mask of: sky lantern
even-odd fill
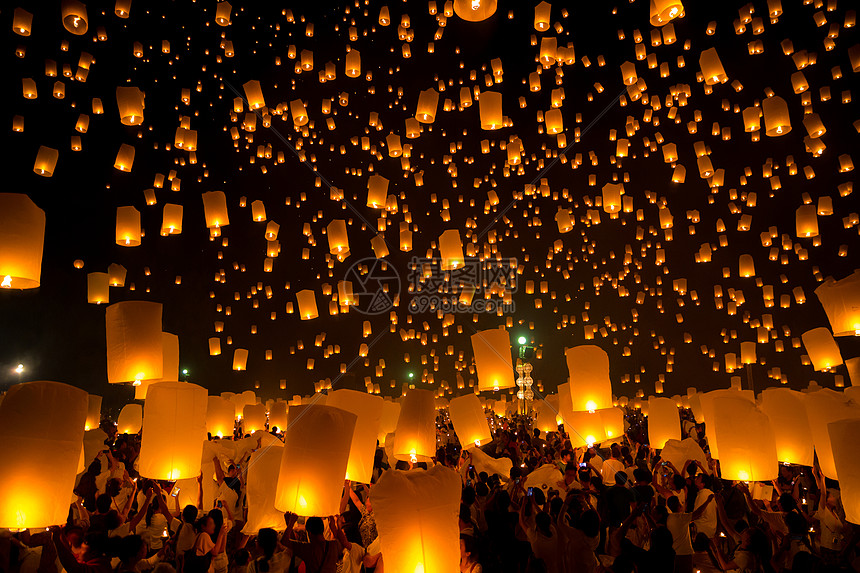
[[[796,211],[796,233],[798,237],[803,238],[814,237],[819,234],[819,226],[818,222],[817,209],[815,205],[801,205]]]
[[[144,117],[144,94],[138,87],[116,87],[116,96],[119,115],[122,125],[131,126],[142,124]]]
[[[74,486],[83,445],[84,426],[88,407],[87,392],[59,382],[38,381],[14,385],[9,389],[0,405],[0,454],[4,460],[5,479],[0,484],[0,527],[12,529],[41,528],[65,522],[69,513],[70,493]]]
[[[435,399],[433,390],[409,389],[403,398],[394,437],[393,454],[396,459],[417,462],[429,462],[436,452],[435,407]]]
[[[110,277],[108,273],[99,272],[87,273],[87,287],[88,291],[87,298],[89,304],[107,304],[109,300]]]
[[[253,433],[259,430],[265,431],[266,427],[266,408],[264,404],[246,404],[243,408],[243,419],[242,426],[244,433]]]
[[[248,104],[249,109],[258,109],[266,106],[261,87],[260,82],[256,80],[251,80],[242,85],[243,87]]]
[[[696,415],[696,421],[705,424],[706,436],[712,457],[716,459],[720,459],[718,437],[715,431],[714,414],[714,399],[721,397],[739,397],[748,401],[754,404],[755,398],[753,392],[749,390],[725,389],[720,389],[702,393],[697,393],[690,397],[691,406],[697,406],[693,410],[695,415],[697,408],[700,412],[701,416]]]
[[[116,221],[116,244],[122,246],[129,246],[127,247],[139,246],[141,242],[141,234],[140,213],[134,206],[122,206],[117,208]]]
[[[720,445],[719,456],[722,479],[745,481],[769,481],[778,477],[778,467],[777,452],[774,432],[766,415],[756,408],[755,404],[736,393],[736,397],[726,394],[713,399],[713,418],[707,422],[715,426],[715,435]]]
[[[63,0],[61,6],[61,11],[63,24],[66,30],[71,33],[77,35],[82,35],[86,33],[88,29],[88,19],[86,6],[77,0]]]
[[[209,396],[206,417],[206,428],[208,433],[213,437],[233,436],[233,432],[235,416],[235,408],[233,403],[229,400],[220,396]]]
[[[116,0],[115,5],[115,13],[118,17],[126,19],[128,18],[130,13],[131,5],[132,0]]]
[[[226,200],[226,194],[222,191],[210,191],[202,194],[206,227],[210,229],[214,228],[218,228],[229,225],[229,219]]]
[[[672,439],[677,440],[681,440],[680,421],[678,411],[678,407],[672,399],[663,397],[649,397],[648,435],[649,443],[652,448],[658,449],[662,449],[668,440]]]
[[[46,177],[50,177],[53,175],[58,159],[59,153],[57,149],[44,146],[40,146],[35,161],[33,171],[37,174]]]
[[[114,166],[118,171],[130,172],[133,165],[135,154],[135,147],[124,143],[120,145],[115,161]]]
[[[161,379],[163,372],[162,308],[160,303],[144,301],[124,301],[109,306],[106,310],[106,338],[108,382],[113,383],[133,382],[142,380]]]
[[[828,430],[835,467],[839,476],[840,500],[845,512],[845,519],[852,524],[860,524],[860,459],[857,455],[857,437],[860,430],[860,419],[855,418],[835,421],[828,424]]]
[[[755,276],[755,267],[754,260],[752,256],[748,254],[742,254],[739,258],[739,275],[742,277],[747,278]]]
[[[262,200],[256,200],[251,203],[252,220],[256,222],[262,222],[266,220],[266,212],[264,204]]]
[[[361,73],[361,59],[360,52],[353,48],[347,52],[345,60],[345,76],[352,78],[360,77]]]
[[[725,83],[728,79],[716,49],[712,47],[701,52],[699,59],[699,63],[706,85],[714,85],[720,83]]]
[[[834,336],[860,336],[860,270],[855,270],[852,274],[838,281],[829,276],[821,285],[816,288],[815,293],[826,313],[832,329]],[[854,383],[860,384],[860,381]]]
[[[449,416],[462,446],[465,449],[476,447],[490,440],[492,436],[482,407],[478,398],[475,394],[468,394],[451,399],[448,406]]]
[[[388,400],[384,400],[379,426],[377,439],[381,445],[385,445],[387,435],[395,432],[400,413],[400,403]]]
[[[451,270],[459,268],[464,265],[464,259],[461,236],[458,229],[448,229],[442,233],[438,242],[439,246],[442,270]]]
[[[172,481],[200,476],[203,444],[206,439],[206,418],[208,399],[206,388],[186,382],[156,382],[149,387],[145,403],[140,454],[138,463],[140,475],[148,478]]]
[[[208,340],[209,352],[210,356],[216,356],[221,354],[221,339],[218,337],[210,337]]]
[[[389,180],[379,175],[371,175],[368,180],[368,189],[367,206],[373,208],[383,208],[385,204],[388,192]]]
[[[284,448],[277,440],[267,444],[252,453],[248,466],[246,480],[247,519],[242,530],[243,535],[257,535],[262,528],[270,528],[281,531],[285,528],[284,513],[275,508],[278,480]]]
[[[762,102],[762,110],[765,123],[765,131],[767,136],[772,137],[776,137],[784,135],[791,131],[791,127],[787,103],[781,97],[773,96],[764,99]]]
[[[843,363],[842,357],[838,346],[829,330],[823,327],[818,327],[802,334],[803,345],[816,371],[825,371],[835,367]]]
[[[282,400],[276,400],[269,409],[268,419],[270,432],[273,428],[277,428],[282,432],[286,429],[288,418],[288,405],[286,401]],[[284,384],[282,390],[285,389],[285,379]]]
[[[415,117],[419,122],[428,124],[434,122],[439,99],[439,93],[433,88],[420,91]]]
[[[224,27],[231,24],[231,15],[232,5],[227,1],[221,1],[216,3],[216,13],[215,20],[218,25]]]
[[[296,293],[298,307],[301,320],[310,320],[318,317],[318,313],[314,290],[306,289]]]
[[[355,430],[353,434],[346,474],[346,479],[362,483],[370,484],[373,471],[374,459],[379,428],[383,412],[384,402],[382,397],[347,389],[340,389],[329,393],[325,404],[355,414],[357,418]]]
[[[860,419],[860,408],[841,392],[828,389],[822,389],[805,394],[804,401],[815,450],[822,473],[830,479],[839,480],[831,443],[829,429],[829,424],[836,421],[850,419],[855,420]],[[855,453],[856,451],[856,435],[855,437]]]
[[[14,10],[12,28],[15,33],[21,36],[28,36],[31,34],[32,26],[33,14],[19,7]]]
[[[565,355],[570,377],[570,390],[572,401],[572,407],[574,411],[592,411],[612,407],[612,392],[609,374],[609,358],[605,351],[594,345],[581,345],[566,350]]]
[[[308,123],[309,119],[304,102],[300,99],[295,99],[290,102],[290,111],[294,124],[299,127],[306,125]]]
[[[326,228],[326,233],[329,245],[329,252],[333,255],[337,255],[349,252],[349,243],[346,225],[346,221],[341,219],[332,220]]]
[[[624,413],[620,408],[614,407],[601,409],[596,411],[599,414],[602,421],[607,440],[612,441],[621,439],[624,435]]]
[[[426,471],[413,471],[391,470],[385,471],[371,491],[371,496],[381,547],[384,553],[386,566],[392,570],[407,573],[446,573],[457,570],[460,557],[459,531],[456,518],[459,510],[461,483],[459,475],[451,469],[437,465]]]
[[[814,449],[811,431],[802,395],[798,392],[785,388],[767,388],[761,392],[761,410],[768,416],[775,439],[778,462],[808,466],[812,466]]]
[[[663,26],[682,14],[684,9],[681,0],[650,0],[650,23],[654,26]]]
[[[551,10],[551,4],[545,1],[541,1],[538,5],[535,6],[534,24],[534,28],[536,31],[541,32],[548,30],[550,26]]]
[[[46,222],[45,214],[26,194],[8,193],[0,193],[0,289],[27,289],[40,287],[42,256]]]
[[[310,404],[310,405],[290,406],[274,506],[280,511],[296,513],[301,516],[324,516],[337,515],[353,436],[358,416],[350,412],[326,405]]]
[[[85,430],[88,431],[99,427],[101,419],[101,414],[102,396],[90,394],[88,396],[88,404],[87,417],[85,423]]]
[[[481,130],[496,130],[503,127],[504,120],[502,110],[502,94],[499,92],[488,91],[481,92],[479,102],[479,110]]]
[[[471,336],[471,340],[475,362],[479,388],[482,391],[495,391],[515,387],[513,367],[511,357],[510,336],[505,328],[498,328],[481,331]]]
[[[233,370],[238,371],[247,370],[247,361],[249,352],[247,349],[239,348],[234,349],[232,366]]]
[[[142,406],[139,404],[126,404],[121,410],[117,420],[117,430],[119,434],[136,434],[141,430],[142,424]]]

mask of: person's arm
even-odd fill
[[[287,512],[284,516],[286,527],[281,539],[281,543],[286,547],[292,550],[294,543],[290,538],[290,534],[291,535],[296,522],[297,522],[298,516],[295,514]]]
[[[203,509],[203,474],[202,472],[197,478],[198,491],[197,502],[197,508],[201,510]]]
[[[80,521],[86,521],[88,524],[90,515],[82,503],[83,499],[81,496],[77,496],[75,501],[75,505],[78,511]]]
[[[729,520],[722,502],[722,498],[715,498],[714,502],[717,512],[718,522],[721,526],[722,530],[732,538],[736,543],[740,543],[741,538],[734,528],[729,526]]]
[[[93,573],[92,568],[79,562],[71,550],[68,546],[66,541],[60,531],[60,527],[56,527],[52,529],[52,536],[53,544],[56,549],[58,558],[62,566],[67,573]]]
[[[722,571],[726,571],[738,569],[738,567],[734,561],[727,561],[720,550],[715,540],[716,539],[710,539],[710,552],[717,561],[717,565]]]
[[[147,491],[146,500],[143,505],[138,511],[129,523],[129,533],[133,535],[137,527],[140,522],[145,516],[152,501],[154,494],[153,490],[151,489]]]
[[[349,498],[357,508],[362,509],[366,509],[365,505],[349,485],[347,485],[346,488],[348,490],[348,494]]]
[[[749,488],[747,484],[743,482],[739,482],[737,486],[743,493],[745,497],[747,504],[750,508],[752,512],[756,514],[760,519],[765,520],[766,519],[762,511],[752,498]]]
[[[817,507],[819,511],[823,511],[826,507],[826,490],[824,477],[819,467],[817,465],[813,467],[813,474],[815,478],[816,484],[819,490],[819,497]]]
[[[344,533],[339,524],[336,516],[329,516],[327,519],[330,529],[335,539],[348,551],[350,551],[352,545],[347,539]]]
[[[159,512],[164,516],[168,523],[172,520],[174,516],[170,512],[164,497],[163,492],[159,486],[155,484],[156,490],[156,496],[158,508]]]
[[[711,494],[699,507],[694,510],[691,517],[691,521],[697,520],[704,512],[709,504],[714,502],[714,494]]]
[[[221,463],[217,456],[213,458],[216,480],[219,486],[224,483],[225,476],[223,470]]]
[[[125,522],[131,509],[136,496],[137,490],[137,481],[129,480],[132,485],[131,493],[128,498],[123,508],[120,513],[121,522]]]

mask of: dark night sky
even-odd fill
[[[0,294],[0,384],[17,383],[16,363],[28,366],[23,379],[52,379],[75,384],[117,406],[131,399],[131,389],[106,383],[104,307],[86,304],[86,274],[119,262],[129,270],[125,288],[111,288],[111,302],[141,299],[164,303],[164,330],[180,335],[182,369],[212,393],[252,389],[258,380],[263,398],[308,394],[321,378],[361,390],[368,375],[386,391],[429,368],[435,389],[444,379],[453,387],[458,366],[469,381],[470,334],[505,322],[494,314],[457,313],[446,337],[435,312],[409,313],[409,260],[423,256],[446,228],[524,265],[514,297],[512,341],[523,334],[542,350],[534,375],[550,391],[567,376],[563,348],[596,343],[609,353],[615,394],[650,393],[662,373],[667,395],[729,386],[723,356],[757,335],[750,322],[770,313],[786,352],[777,353],[773,342],[757,345],[756,389],[775,384],[766,373],[778,365],[793,389],[834,385],[834,373],[819,373],[801,363],[802,348],[792,348],[792,338],[829,322],[813,292],[820,277],[844,278],[857,266],[858,227],[844,228],[842,218],[859,209],[855,194],[840,197],[837,187],[855,174],[838,172],[838,156],[857,149],[858,86],[847,52],[859,42],[856,27],[843,27],[852,3],[840,1],[834,10],[797,0],[782,0],[783,14],[771,24],[765,2],[753,3],[766,31],[736,35],[733,25],[744,2],[687,2],[685,17],[674,22],[677,43],[651,47],[647,2],[576,2],[565,17],[558,2],[551,9],[558,30],[536,33],[532,2],[502,2],[492,19],[472,24],[452,15],[442,29],[425,2],[389,3],[392,25],[378,25],[379,1],[349,9],[331,2],[295,3],[290,23],[281,3],[235,3],[230,27],[214,25],[215,2],[136,2],[128,20],[113,15],[113,3],[89,2],[89,33],[76,37],[63,30],[58,2],[20,2],[33,15],[33,34],[25,38],[11,32],[12,9],[3,10],[6,74],[4,192],[25,192],[48,214],[41,288]],[[399,211],[387,215],[388,268],[400,277],[397,333],[389,333],[390,315],[358,312],[329,316],[323,282],[334,290],[357,261],[374,255],[370,245],[380,211],[365,206],[367,178],[374,172],[387,177]],[[294,128],[288,112],[249,135],[230,117],[233,99],[248,80],[259,80],[269,109],[301,97],[314,124],[306,136]],[[827,127],[825,153],[817,159],[805,151],[802,96],[792,92],[790,77],[798,69],[779,44],[788,37],[799,50],[817,53],[817,63],[804,69],[812,107]],[[734,106],[745,109],[763,98],[768,87],[789,103],[792,133],[752,143]],[[620,63],[635,60],[636,29],[644,36],[645,51],[670,66],[668,78],[636,61],[647,95],[660,100],[659,125],[645,121],[643,102],[614,99],[622,90]],[[460,87],[499,91],[513,127],[482,132],[477,105],[457,111]],[[557,65],[542,70],[540,92],[529,92],[527,75],[536,70],[540,38],[553,36],[575,48],[576,64],[562,66],[562,85],[555,86]],[[819,217],[821,245],[795,236],[794,214],[804,195],[833,197],[834,215]],[[207,237],[200,194],[213,189],[226,192],[230,214],[226,246]],[[773,285],[777,299],[801,285],[807,303],[766,309],[755,278],[738,278],[738,256],[751,253],[763,285]],[[443,83],[436,119],[417,139],[405,139],[404,121],[414,115],[419,92]],[[131,204],[140,211],[146,235],[140,247],[124,248],[114,243],[115,208]],[[122,126],[116,110],[115,87],[137,86],[147,94],[143,128]],[[271,273],[263,273],[265,223],[251,221],[250,203],[262,199],[268,218],[280,224],[281,253]],[[593,204],[603,184],[623,177],[635,210],[614,219]],[[555,136],[545,135],[537,113],[550,109],[551,90],[564,88],[563,117],[568,146],[561,160]],[[696,76],[700,51],[715,46],[730,80],[707,94]],[[808,261],[787,250],[787,265],[771,260],[758,235],[772,227],[809,251]],[[325,226],[333,219],[347,219],[351,256],[329,266]],[[86,82],[44,76],[46,58],[75,70],[82,50],[96,57]],[[697,173],[693,143],[707,143],[715,169],[725,169],[725,184],[713,190]],[[171,145],[180,116],[189,116],[198,134],[197,163]],[[297,290],[314,289],[321,317],[309,322],[284,312]],[[659,147],[646,147],[660,137],[677,145],[687,181],[676,185]],[[185,206],[182,235],[160,237],[161,209],[166,202]],[[714,285],[742,290],[746,301],[733,316],[714,307]],[[39,177],[31,169],[40,144],[61,150],[54,177]],[[628,116],[640,122],[627,158],[615,160],[611,129],[623,137]],[[414,147],[408,165],[388,156],[384,138],[392,131]],[[182,190],[156,189],[157,206],[146,206],[143,191],[175,168]],[[504,174],[507,155],[498,145],[514,135],[523,140],[523,164]],[[689,84],[691,95],[673,123],[665,98],[677,84]],[[344,76],[346,45],[361,51],[362,73],[372,71],[372,80]],[[122,142],[137,147],[133,170],[125,174],[111,167]],[[314,71],[296,74],[288,46],[313,51]],[[403,59],[397,25],[407,12],[411,19],[411,58]],[[657,203],[664,198],[675,219],[670,242],[659,227]],[[207,343],[217,320],[225,321],[221,356],[209,357]],[[705,265],[693,262],[702,242],[717,245],[722,233],[728,242]],[[413,251],[397,250],[397,228],[411,215]],[[575,228],[561,235],[553,218],[559,207],[571,209]],[[250,349],[247,372],[231,371],[232,348]],[[503,81],[487,88],[484,78],[494,57],[503,63]],[[616,327],[585,341],[582,314],[587,311],[590,324]],[[21,97],[21,78],[35,78],[40,94],[34,101]],[[525,280],[546,281],[556,296],[526,293]],[[401,341],[400,328],[426,332],[429,342]],[[619,277],[629,296],[620,296],[609,279],[595,290],[594,277]],[[860,354],[856,340],[838,339],[844,359]],[[774,192],[761,167],[769,161],[783,186]],[[319,72],[329,60],[336,65],[337,79],[320,83]],[[267,143],[286,160],[252,159]],[[522,196],[545,176],[551,195]],[[713,123],[732,128],[730,142],[711,135]],[[87,134],[73,131],[79,113],[91,115]],[[317,175],[344,192],[344,201],[335,201]],[[65,99],[50,95],[55,79],[66,81]],[[750,231],[737,231],[740,213],[753,215]],[[257,283],[272,287],[273,296],[248,295]],[[687,295],[672,292],[673,279],[687,278]],[[761,39],[765,53],[749,56],[746,44]],[[547,254],[559,238],[564,246],[547,269]],[[823,42],[835,22],[835,49],[826,52]],[[14,115],[25,116],[25,132],[11,132]],[[687,130],[696,109],[703,115],[695,135]],[[356,359],[360,343],[373,343],[367,360]],[[105,115],[92,115],[91,98],[104,101]],[[81,135],[84,151],[70,151],[70,136]],[[235,57],[223,57],[222,38],[233,42]],[[440,217],[442,199],[450,200],[450,223]],[[378,112],[382,130],[367,126],[370,112]],[[360,138],[367,136],[380,155],[361,149]],[[497,193],[499,204],[485,211],[489,190]],[[190,106],[180,102],[181,88],[192,88]],[[290,149],[301,148],[312,161],[302,164]],[[587,221],[588,209],[600,210],[600,224]],[[665,265],[655,265],[656,248],[665,248]],[[331,116],[321,112],[322,99],[333,99]],[[372,322],[373,336],[361,338],[364,320]],[[829,85],[833,98],[821,102],[819,89]],[[235,125],[242,135],[235,147],[228,131]],[[133,42],[144,44],[143,58],[133,57]],[[373,375],[379,359],[386,361],[383,378]],[[327,345],[339,345],[341,351],[324,360]],[[823,11],[828,24],[816,27],[815,13]],[[689,210],[699,210],[700,223],[687,221]],[[355,25],[360,37],[351,43],[347,27]],[[170,40],[171,54],[161,54],[161,40]],[[341,92],[350,94],[347,107],[336,103]],[[758,196],[754,207],[743,201],[751,191]],[[484,138],[493,143],[489,154],[480,152]],[[842,91],[851,90],[854,101],[842,103]],[[452,112],[442,110],[447,97],[456,103]],[[832,67],[841,66],[842,79],[833,79]],[[709,22],[716,22],[716,34],[705,35]],[[457,165],[453,178],[444,156]],[[302,233],[309,223],[314,244]],[[567,280],[558,270],[573,265]],[[107,40],[94,41],[102,27]],[[221,268],[227,280],[213,281]],[[231,306],[230,317],[215,308]],[[728,229],[717,233],[718,218]]]

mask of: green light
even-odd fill
[[[182,374],[187,376],[189,372],[188,369],[183,369],[182,372]]]
[[[527,340],[525,336],[521,336],[518,338],[518,342],[521,346],[522,345],[526,344]]]
[[[408,378],[411,379],[414,377],[414,373],[410,372],[408,374]]]

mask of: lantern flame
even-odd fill
[[[0,287],[5,288],[11,288],[11,277],[10,275],[6,275],[0,283]]]
[[[480,9],[481,5],[481,4],[480,0],[472,0],[471,5],[471,9],[476,11]],[[422,569],[423,571],[423,566]]]

